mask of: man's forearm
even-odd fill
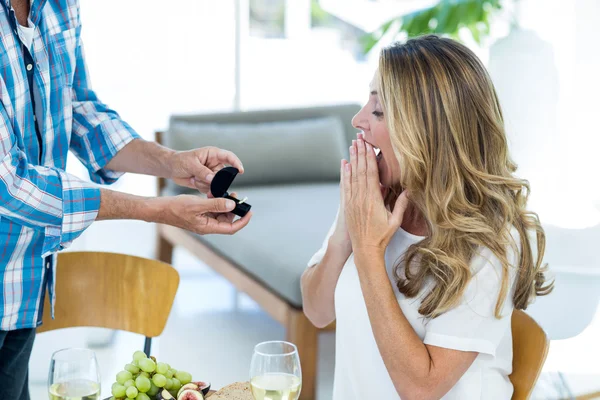
[[[142,220],[148,222],[157,222],[157,217],[160,213],[159,199],[138,196],[106,189],[101,189],[101,197],[100,208],[96,220],[106,220],[121,219]]]
[[[159,144],[141,139],[135,139],[118,152],[106,166],[107,169],[118,172],[128,172],[168,178],[171,178],[170,158],[176,152]]]

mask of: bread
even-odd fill
[[[254,400],[251,391],[250,386],[248,382],[237,382],[224,387],[212,395],[210,396],[208,400]]]

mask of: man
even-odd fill
[[[0,398],[15,400],[28,399],[27,370],[36,328],[40,323],[45,292],[54,300],[55,253],[65,248],[95,220],[118,219],[135,219],[172,225],[198,233],[233,234],[248,224],[251,213],[233,223],[233,202],[222,199],[206,199],[195,196],[145,198],[96,187],[65,172],[67,151],[71,149],[87,167],[94,183],[112,184],[124,171],[171,178],[179,184],[206,192],[213,175],[227,163],[243,171],[241,161],[231,152],[209,147],[178,153],[154,143],[142,140],[116,113],[100,102],[89,84],[80,37],[79,5],[76,0],[33,0],[0,0],[0,284]]]

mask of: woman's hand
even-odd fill
[[[341,164],[340,177],[340,207],[336,225],[335,229],[330,239],[330,243],[343,248],[349,249],[351,252],[352,245],[345,219],[345,201],[343,180],[344,174],[344,166],[345,160],[342,160]]]
[[[397,200],[392,213],[385,207],[380,183],[376,157],[373,147],[360,138],[352,142],[350,150],[350,164],[343,159],[343,192],[345,215],[345,219],[354,252],[365,250],[373,250],[384,253],[386,248],[395,232],[399,229],[402,222],[403,216],[408,204],[408,198],[406,192],[402,193]]]

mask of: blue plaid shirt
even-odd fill
[[[0,331],[35,327],[39,324],[40,304],[47,286],[51,300],[54,305],[54,280],[56,263],[44,262],[45,258],[65,248],[95,220],[100,204],[100,190],[95,184],[81,180],[65,172],[68,149],[72,150],[87,168],[92,181],[103,184],[113,183],[121,175],[104,168],[116,153],[137,136],[130,126],[121,120],[118,114],[100,102],[90,85],[80,38],[81,27],[78,0],[33,0],[29,17],[35,27],[31,52],[25,50],[17,32],[17,21],[9,0],[0,0],[0,200]],[[39,88],[39,98],[33,98],[29,81]],[[33,101],[39,101],[36,107],[40,115],[35,115]],[[39,124],[36,131],[36,117]]]

